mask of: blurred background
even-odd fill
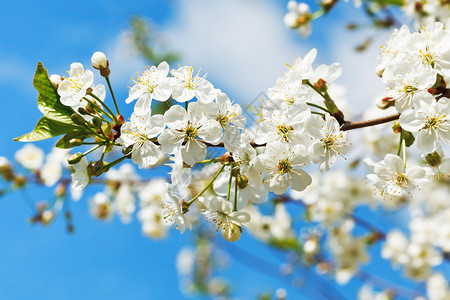
[[[374,98],[384,89],[374,70],[377,64],[378,46],[388,37],[389,31],[374,30],[348,31],[345,26],[350,22],[366,22],[367,18],[361,9],[355,9],[353,3],[340,2],[331,14],[314,22],[312,35],[303,39],[294,31],[287,29],[283,22],[287,1],[252,0],[208,1],[139,1],[127,3],[120,1],[25,1],[5,1],[0,11],[0,96],[2,107],[0,114],[4,124],[1,132],[1,155],[13,160],[15,152],[24,145],[11,139],[32,130],[40,115],[36,103],[37,93],[31,84],[37,61],[42,62],[50,74],[64,75],[72,62],[79,62],[91,70],[90,57],[96,51],[102,51],[109,57],[112,83],[124,117],[130,116],[133,106],[124,104],[132,78],[153,61],[169,59],[172,66],[192,64],[195,69],[202,68],[212,83],[241,104],[252,102],[274,85],[282,70],[298,56],[303,56],[312,48],[318,48],[317,64],[339,62],[343,65],[343,75],[336,81],[347,88],[346,92],[353,114],[357,115],[374,102]],[[136,219],[124,226],[117,217],[108,222],[100,222],[90,216],[87,201],[99,187],[89,187],[80,201],[70,203],[74,233],[67,233],[64,217],[59,215],[51,225],[30,224],[29,219],[33,214],[30,204],[52,198],[51,189],[29,189],[25,192],[8,193],[0,199],[0,299],[183,299],[192,297],[182,292],[175,263],[180,247],[193,243],[194,236],[188,232],[182,235],[177,231],[171,231],[168,238],[158,241],[150,240],[141,233],[141,225]],[[227,252],[227,266],[217,275],[230,279],[233,295],[240,299],[252,299],[265,293],[272,295],[279,288],[285,288],[290,299],[320,299],[316,289],[337,288],[345,299],[353,299],[361,283],[354,279],[342,289],[331,281],[324,286],[311,269],[298,276],[281,276],[279,266],[284,254],[271,250],[244,234],[240,241],[232,245],[222,242],[215,246]],[[355,50],[369,35],[374,40],[362,53]],[[35,143],[39,147],[49,152],[56,139]],[[390,269],[389,262],[381,262],[370,270],[381,275],[384,267]],[[136,39],[136,34],[144,34],[147,40]],[[97,83],[104,83],[95,71]],[[155,174],[148,170],[143,177]]]

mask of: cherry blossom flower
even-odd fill
[[[196,102],[188,104],[188,111],[178,105],[172,106],[164,115],[164,122],[168,128],[157,138],[160,144],[164,153],[170,154],[181,150],[183,161],[192,166],[206,157],[207,147],[201,140],[213,144],[218,144],[222,135],[222,127],[218,121],[206,118],[202,113]]]
[[[304,190],[307,186],[311,184],[312,180],[308,173],[301,169],[304,166],[309,162],[305,146],[299,145],[290,148],[285,144],[278,141],[274,141],[266,145],[265,153],[258,156],[259,160],[257,169],[264,178],[264,186],[270,191],[278,195],[285,193],[290,185],[296,191]]]
[[[425,92],[418,95],[414,101],[414,109],[409,109],[401,114],[399,121],[403,129],[413,132],[417,132],[417,147],[425,153],[430,153],[437,149],[441,141],[446,144],[450,144],[450,122],[448,115],[450,112],[450,103],[449,99],[443,97],[437,101],[433,96],[426,92]]]
[[[72,187],[76,190],[81,190],[85,188],[89,182],[90,178],[87,167],[88,167],[88,163],[87,159],[84,155],[79,162],[75,164],[72,165],[73,169],[76,172],[72,173]]]
[[[85,71],[83,65],[80,63],[72,63],[70,67],[69,77],[64,79],[61,83],[59,83],[57,91],[60,96],[60,100],[63,105],[70,106],[76,105],[87,95],[88,89],[92,87],[94,78],[93,72],[89,70]]]
[[[345,155],[350,145],[347,139],[347,132],[341,131],[340,126],[336,119],[328,114],[325,115],[325,121],[322,117],[315,115],[311,115],[305,122],[305,130],[313,139],[312,143],[309,146],[309,154],[310,158],[313,163],[320,163],[320,171],[328,171],[334,163],[336,161],[337,155]]]
[[[156,164],[160,158],[161,149],[150,140],[157,137],[164,129],[163,115],[154,115],[138,116],[137,114],[133,113],[130,121],[123,124],[121,128],[121,136],[125,147],[133,146],[132,155],[132,159],[134,163],[138,164],[139,168],[147,167]]]
[[[418,166],[412,166],[405,168],[402,159],[396,155],[391,154],[387,154],[384,160],[377,163],[372,163],[368,160],[364,160],[369,166],[373,167],[374,174],[367,175],[367,177],[383,196],[402,196],[409,195],[412,190],[417,186],[430,181],[425,177],[426,173],[425,168]]]
[[[173,84],[173,78],[167,77],[170,68],[167,62],[163,61],[157,66],[159,67],[152,66],[143,72],[142,76],[138,76],[129,92],[129,97],[124,101],[130,104],[133,100],[138,99],[133,110],[139,117],[150,113],[151,109],[151,100],[154,99],[160,101],[165,101],[171,96]]]
[[[213,101],[216,96],[216,92],[212,84],[206,79],[206,74],[204,77],[200,77],[199,74],[200,70],[194,77],[193,71],[193,67],[187,66],[183,66],[176,70],[172,70],[171,73],[176,80],[173,89],[172,97],[179,102],[185,102],[190,100],[196,97],[199,102],[205,103],[209,103]]]

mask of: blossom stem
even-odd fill
[[[85,156],[90,153],[94,151],[103,145],[101,144],[98,145],[92,148],[84,153],[83,152],[83,156]]]
[[[105,78],[107,83],[113,100],[117,113],[118,114],[120,114],[120,111],[114,94],[109,78],[109,76],[106,76]]]
[[[403,135],[403,131],[401,131],[400,134],[400,139],[398,148],[397,152],[397,156],[400,156],[402,147],[402,143],[404,138]]]
[[[314,114],[324,116],[324,114],[319,112],[312,111],[311,113]]]
[[[85,99],[86,101],[94,106],[95,106],[95,108],[102,112],[104,115],[108,116],[111,120],[115,122],[115,119],[113,115],[111,115],[108,113],[98,105],[94,102],[90,100],[85,97],[83,97],[84,101]]]
[[[109,113],[112,118],[112,120],[113,120],[115,124],[117,120],[116,119],[115,115],[109,107],[99,98],[94,94],[93,93],[89,93],[89,95],[96,99],[98,101],[103,105],[101,106],[104,106]]]
[[[233,211],[237,211],[237,202],[238,186],[238,181],[236,177],[235,184],[235,189],[234,202]]]
[[[101,172],[105,169],[107,168],[108,170],[112,167],[120,163],[127,158],[127,156],[123,156],[102,167],[99,172]]]
[[[195,201],[208,189],[221,173],[224,169],[225,165],[222,165],[222,166],[212,179],[202,191],[193,198],[190,201],[186,202],[187,207],[188,207]]]
[[[306,102],[307,105],[320,109],[326,112],[330,113],[329,110],[321,106],[310,102]]]
[[[406,155],[407,157],[406,152],[406,142],[404,138],[402,142],[403,152],[403,164],[405,170],[406,168]]]
[[[227,196],[226,200],[229,201],[230,201],[231,188],[232,180],[232,173],[230,170],[230,175],[229,179],[227,192]]]

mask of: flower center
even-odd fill
[[[219,114],[219,117],[218,115],[217,120],[222,127],[223,128],[225,128],[227,126],[228,122],[228,116],[225,114]]]
[[[198,129],[193,126],[192,124],[188,124],[185,128],[184,131],[184,135],[185,141],[190,140],[192,140],[196,138]]]
[[[279,161],[278,165],[278,169],[280,174],[284,174],[290,172],[292,168],[292,167],[289,162],[288,159],[284,159],[286,160]]]
[[[293,130],[293,127],[289,126],[287,126],[284,124],[280,125],[277,125],[278,132],[281,137],[287,142],[289,142],[288,137],[290,133],[291,130]]]

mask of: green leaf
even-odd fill
[[[46,117],[53,120],[68,124],[74,124],[70,118],[70,117],[74,112],[72,108],[64,105],[59,101],[60,97],[50,81],[47,71],[43,66],[41,62],[38,62],[37,68],[34,76],[33,83],[34,86],[39,93],[38,98],[38,108],[44,115]]]
[[[80,129],[80,127],[73,125],[60,122],[50,119],[46,117],[42,117],[38,122],[35,127],[33,131],[29,133],[19,137],[15,138],[14,141],[29,142],[42,140],[46,139],[67,133],[75,130]]]
[[[55,146],[58,148],[67,149],[75,147],[69,141],[75,138],[82,140],[86,139],[92,135],[92,133],[81,130],[75,130],[77,131],[72,131],[66,134],[61,138],[58,141]]]

